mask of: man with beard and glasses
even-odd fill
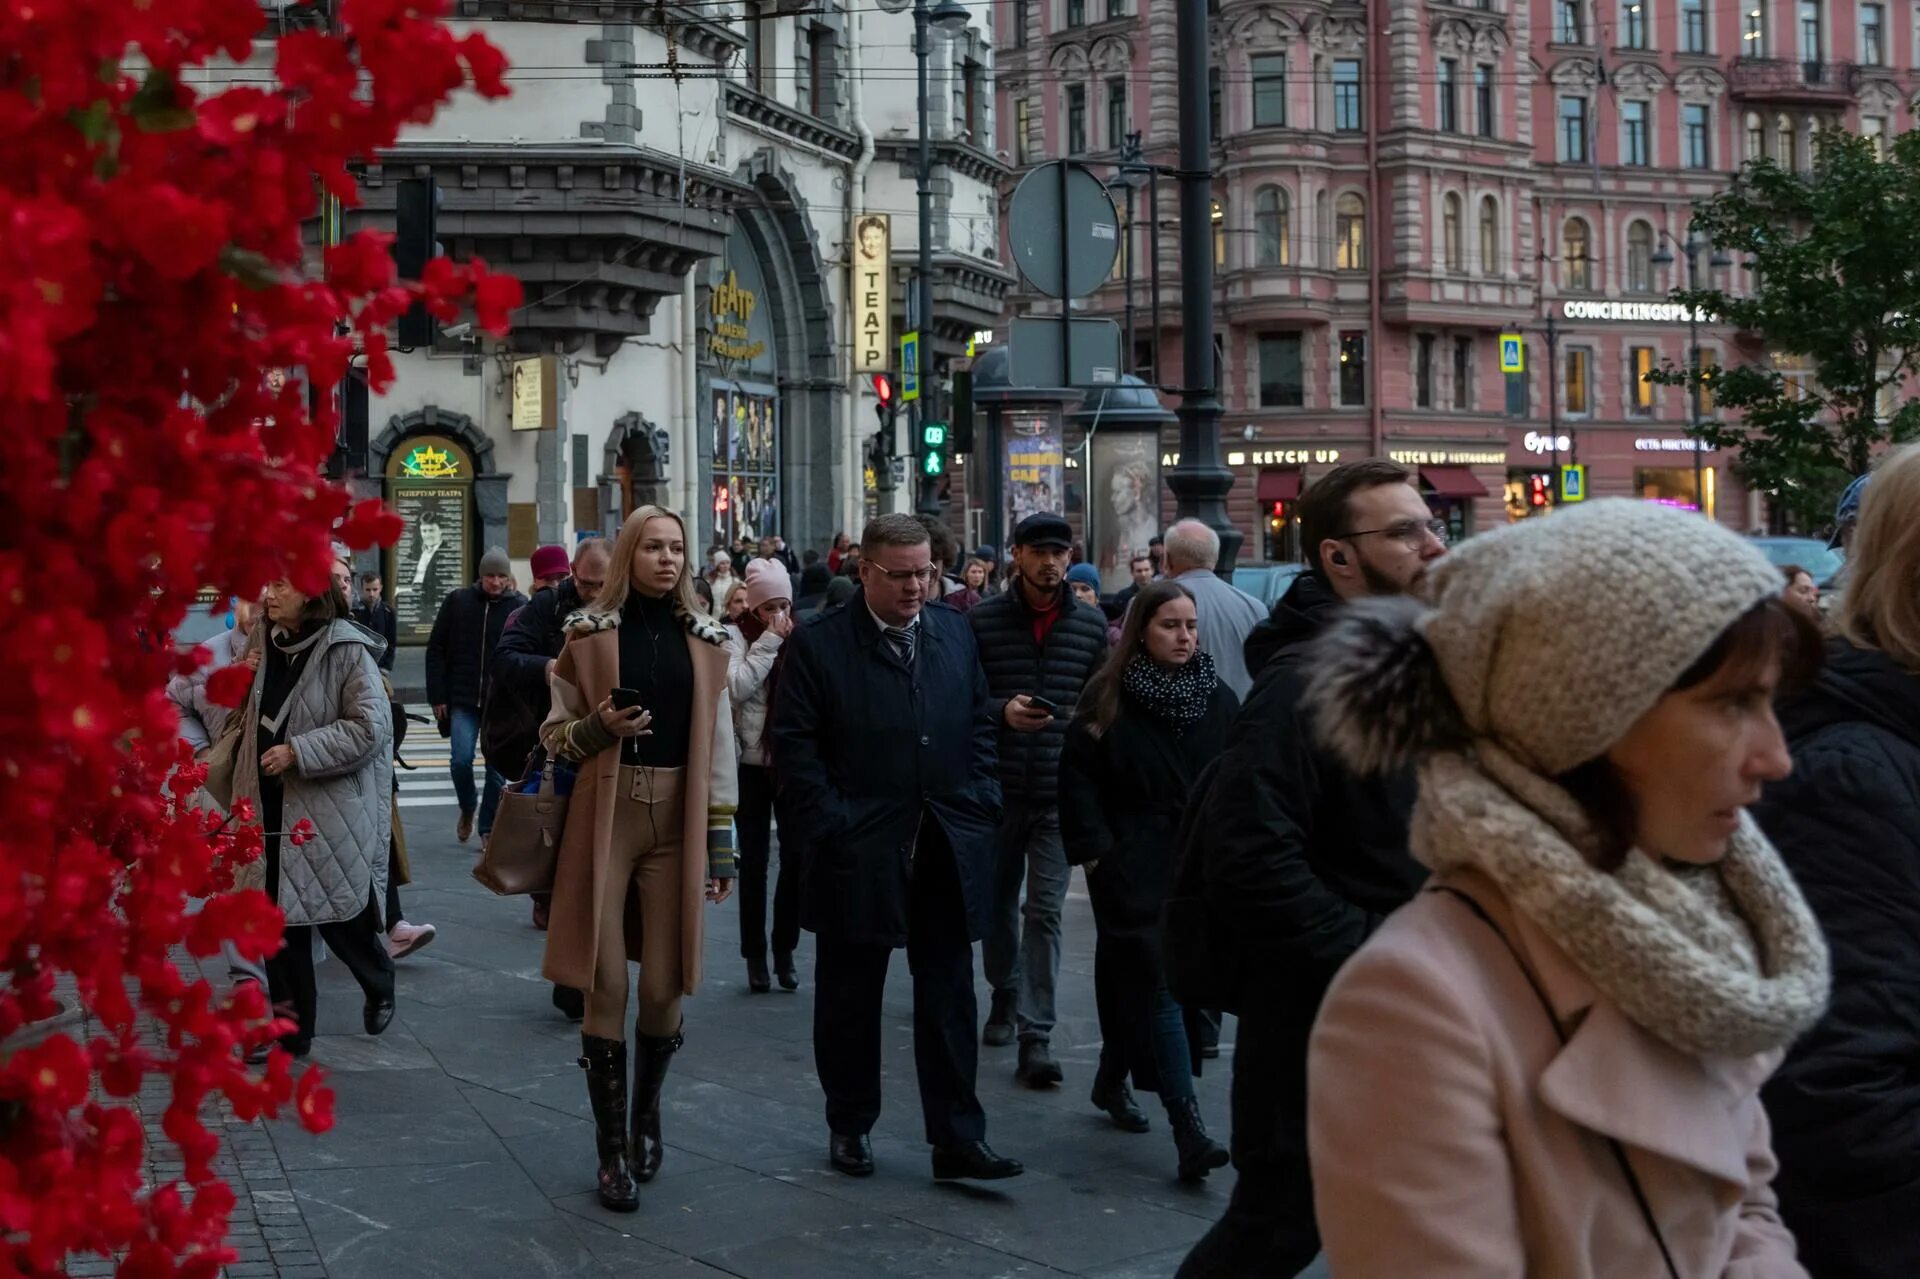
[[[1199,883],[1208,942],[1209,1000],[1239,1015],[1232,1090],[1232,1151],[1238,1179],[1226,1214],[1196,1245],[1179,1271],[1180,1279],[1274,1279],[1299,1273],[1319,1252],[1307,1148],[1306,1067],[1308,1037],[1321,1000],[1336,971],[1388,914],[1413,896],[1426,874],[1408,852],[1408,822],[1415,793],[1412,771],[1388,777],[1357,777],[1317,742],[1303,696],[1315,639],[1350,600],[1411,592],[1431,563],[1446,552],[1445,525],[1433,517],[1406,468],[1382,458],[1338,466],[1312,485],[1298,505],[1308,567],[1248,638],[1243,655],[1255,681],[1218,763],[1197,785],[1181,853],[1182,883]],[[1193,953],[1185,938],[1169,935],[1168,946]]]

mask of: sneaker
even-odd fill
[[[390,958],[397,961],[422,949],[433,941],[438,932],[432,924],[414,925],[399,919],[388,933],[387,946]]]
[[[474,822],[474,814],[470,811],[462,810],[459,816],[456,831],[456,837],[459,842],[465,842],[469,840],[473,832]]]

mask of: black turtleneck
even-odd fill
[[[619,685],[639,692],[641,706],[651,712],[650,734],[626,740],[621,762],[654,767],[682,767],[687,763],[690,746],[693,670],[684,623],[675,615],[673,597],[652,598],[632,590],[623,606],[619,637]]]

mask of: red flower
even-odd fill
[[[498,49],[476,33],[466,37],[458,43],[461,58],[467,65],[469,75],[477,92],[488,98],[508,97],[510,92],[504,80],[509,67],[508,61]]]
[[[380,499],[366,499],[354,505],[347,516],[336,529],[336,535],[350,547],[360,549],[375,546],[391,546],[397,542],[405,527],[402,518],[392,513]]]
[[[310,1132],[319,1133],[329,1131],[333,1124],[334,1093],[325,1086],[326,1073],[322,1068],[309,1066],[302,1074],[294,1090],[296,1107],[303,1125]]]
[[[483,331],[503,337],[510,329],[512,313],[523,305],[523,289],[519,280],[512,276],[488,273],[483,261],[476,258],[472,264],[474,283],[474,301],[478,322]]]
[[[223,667],[208,677],[205,687],[205,693],[208,701],[217,705],[236,708],[245,702],[254,679],[254,670],[244,663],[235,663]]]
[[[288,841],[295,847],[301,846],[315,837],[315,827],[310,819],[303,818],[298,820],[288,833]]]

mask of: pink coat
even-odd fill
[[[1535,925],[1514,913],[1490,878],[1465,870],[1434,880],[1472,895],[1518,948],[1570,1036],[1564,1046],[1506,944],[1459,898],[1427,890],[1391,918],[1336,977],[1313,1031],[1309,1064],[1309,1130],[1317,1219],[1335,1279],[1663,1279],[1669,1272],[1608,1139],[1624,1148],[1681,1279],[1806,1279],[1769,1184],[1776,1168],[1758,1089],[1780,1058],[1700,1059],[1681,1054],[1626,1019]]]

